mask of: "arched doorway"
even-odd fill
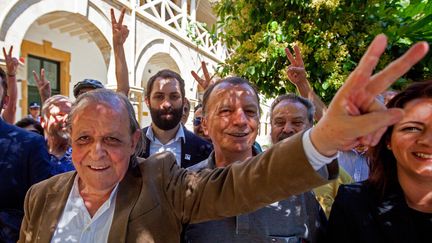
[[[107,82],[107,72],[109,61],[111,48],[107,40],[94,24],[90,22],[87,18],[81,15],[62,11],[57,11],[42,16],[32,23],[26,32],[21,45],[21,57],[25,58],[26,62],[26,71],[23,78],[22,89],[22,106],[23,110],[22,114],[25,115],[27,106],[30,102],[39,102],[39,96],[32,72],[34,69],[38,74],[41,68],[45,68],[45,75],[50,82],[53,94],[60,94],[72,97],[72,92],[73,84],[85,78],[91,78],[99,80],[103,83]]]

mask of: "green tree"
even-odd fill
[[[288,92],[293,92],[296,88],[288,81],[285,71],[288,64],[284,50],[288,46],[296,44],[301,48],[309,80],[317,93],[327,102],[331,99],[348,75],[355,67],[372,39],[379,33],[385,33],[389,38],[389,45],[378,66],[378,70],[407,50],[412,43],[421,40],[432,42],[432,4],[427,0],[393,0],[385,1],[371,0],[367,1],[321,0],[221,0],[216,3],[215,8],[220,19],[219,24],[225,31],[218,35],[232,52],[229,58],[219,67],[219,73],[223,76],[232,73],[246,78],[255,83],[262,93],[269,97]],[[432,59],[430,53],[423,61],[394,85],[395,89],[413,80],[427,79],[432,76]]]

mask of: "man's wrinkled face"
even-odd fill
[[[54,102],[48,107],[46,115],[42,124],[48,136],[53,136],[64,139],[69,139],[69,134],[66,124],[68,116],[71,110],[71,106],[72,106],[71,102],[66,99],[60,99]]]
[[[272,113],[271,128],[271,135],[272,143],[275,144],[280,141],[295,134],[304,130],[312,126],[308,119],[307,108],[302,103],[289,100],[283,100],[276,105]]]
[[[202,124],[205,134],[209,136],[213,143],[215,151],[223,153],[240,153],[250,151],[257,135],[259,123],[259,105],[253,89],[248,84],[234,85],[227,83],[221,83],[214,88],[207,102],[206,109]]]
[[[131,134],[130,121],[125,107],[112,107],[105,104],[92,103],[76,113],[73,119],[71,128],[72,156],[73,163],[78,173],[80,181],[80,189],[91,188],[94,190],[104,191],[113,189],[124,177],[128,169],[131,155],[133,155],[141,133],[139,129],[135,131]]]
[[[207,140],[211,140],[210,139],[207,135],[206,136],[202,127],[202,118],[203,120],[202,113],[202,107],[201,107],[197,109],[194,114],[193,124],[194,134],[199,136]]]
[[[159,128],[163,130],[170,130],[174,128],[179,124],[182,117],[183,111],[183,98],[182,96],[179,82],[175,79],[157,79],[153,84],[152,90],[149,98],[146,98],[146,103],[149,108],[153,124]]]

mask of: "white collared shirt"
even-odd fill
[[[316,149],[312,143],[310,136],[310,133],[312,128],[310,128],[303,134],[302,139],[303,146],[305,153],[306,156],[309,162],[316,171],[320,169],[324,166],[330,163],[339,156],[339,152],[334,155],[335,156],[328,157],[323,155],[318,151]]]
[[[65,242],[97,242],[104,243],[108,241],[108,237],[114,214],[115,204],[115,200],[118,188],[118,183],[111,193],[110,197],[104,203],[97,211],[93,217],[91,217],[79,192],[78,183],[78,174],[75,178],[71,192],[69,194],[64,210],[51,240],[52,243]]]
[[[152,129],[152,125],[151,127],[150,125],[146,133],[146,137],[150,140],[150,148],[149,155],[166,151],[170,151],[171,152],[175,155],[177,164],[181,167],[181,156],[182,138],[184,142],[185,141],[185,137],[183,127],[184,126],[180,125],[175,137],[169,141],[165,144],[162,144],[155,136]]]

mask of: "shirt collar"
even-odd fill
[[[73,185],[71,192],[71,198],[74,202],[75,201],[79,199],[82,198],[80,194],[79,193],[79,187],[78,183],[79,177],[78,173],[75,177]],[[118,186],[119,184],[118,182],[112,191],[108,200],[107,207],[109,208],[112,203],[114,202],[115,196],[118,190]]]
[[[172,138],[171,140],[178,141],[180,139],[182,139],[184,143],[185,141],[185,135],[183,126],[180,123],[179,129],[178,129],[176,134],[173,140]],[[147,130],[146,135],[146,136],[150,141],[155,142],[156,138],[157,139],[154,134],[152,127],[152,125],[151,124]]]

